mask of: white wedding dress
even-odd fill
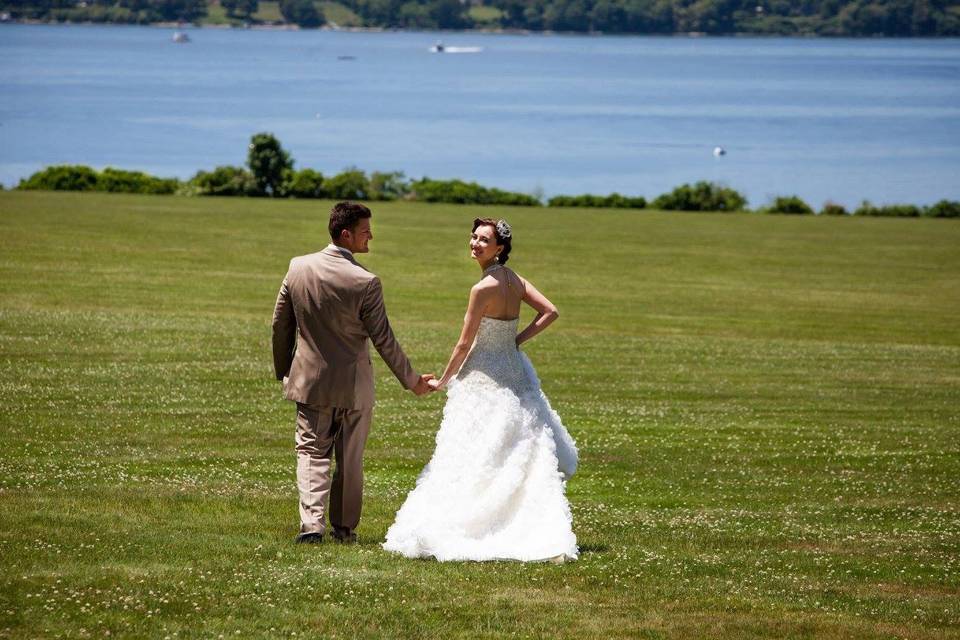
[[[539,381],[527,357],[515,347],[518,320],[500,320],[483,317],[472,350],[450,385],[434,453],[386,534],[385,549],[409,557],[432,557],[438,560],[493,560],[508,559],[524,561],[576,559],[578,552],[569,504],[565,496],[565,482],[576,470],[578,455],[574,442],[542,392]]]

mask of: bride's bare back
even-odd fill
[[[461,334],[442,377],[431,386],[437,387],[445,385],[457,372],[468,354],[483,318],[487,317],[502,320],[518,319],[521,303],[526,303],[536,310],[537,314],[527,327],[516,336],[516,343],[518,347],[544,329],[558,317],[558,312],[555,306],[530,283],[511,270],[499,266],[489,271],[471,290],[467,309]]]
[[[484,277],[477,285],[485,289],[487,304],[483,311],[484,316],[502,320],[509,320],[519,317],[520,309],[523,299],[526,285],[523,279],[510,269],[496,265],[487,271]]]

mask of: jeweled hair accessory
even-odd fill
[[[502,219],[497,222],[496,227],[496,231],[498,235],[502,238],[511,238],[512,232],[510,225],[504,220]]]

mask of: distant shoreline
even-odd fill
[[[640,33],[560,31],[548,30],[541,31],[518,29],[445,29],[427,30],[396,27],[375,27],[343,26],[326,24],[316,28],[305,28],[295,24],[280,23],[276,24],[252,23],[244,25],[165,22],[137,23],[84,21],[80,22],[27,19],[0,20],[0,25],[67,26],[148,27],[163,29],[231,30],[244,31],[321,31],[367,33],[477,34],[488,35],[543,36],[610,37],[688,38],[692,39],[707,38],[725,39],[738,38],[808,40],[819,39],[834,40],[960,40],[960,36],[937,36],[933,35],[915,36],[889,36],[881,34],[867,35],[825,35],[809,33],[799,34],[779,34],[755,32],[740,32],[724,34],[714,34],[703,32],[678,32],[670,34],[648,32]]]

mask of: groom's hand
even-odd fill
[[[416,386],[411,390],[418,396],[422,396],[435,390],[429,385],[429,381],[435,379],[435,374],[422,374]]]

